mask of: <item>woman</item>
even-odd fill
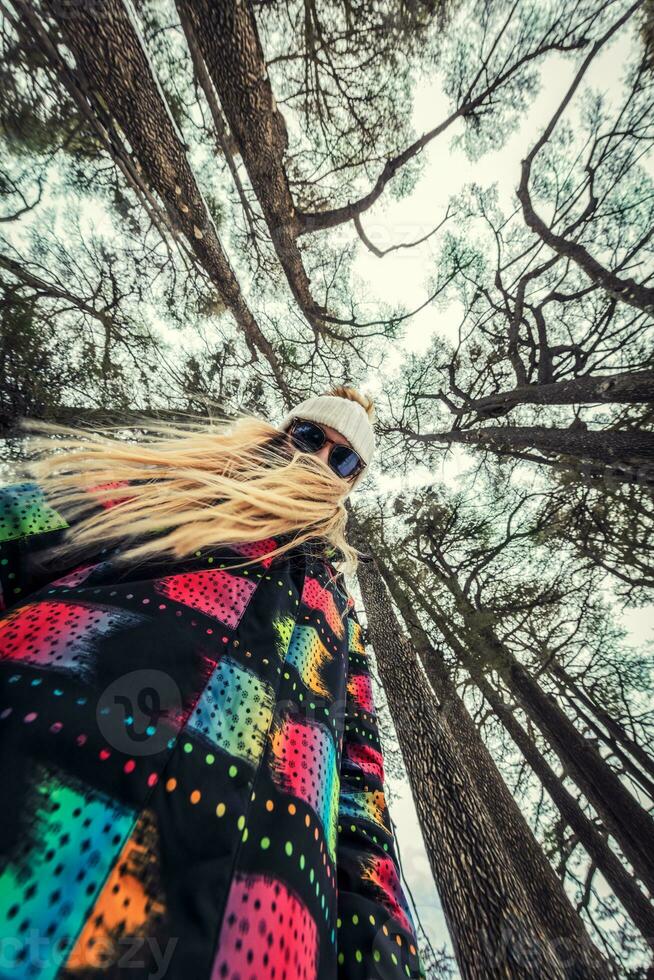
[[[229,424],[156,431],[135,444],[86,432],[48,441],[35,468],[37,480],[0,491],[0,570],[5,608],[0,619],[0,770],[3,792],[0,833],[0,976],[46,979],[115,977],[256,980],[417,977],[423,975],[411,915],[399,880],[397,855],[383,791],[383,767],[366,650],[352,599],[339,583],[343,571],[356,568],[356,552],[345,542],[345,498],[366,474],[374,453],[373,404],[353,389],[341,387],[301,403],[276,426],[246,415]],[[340,553],[346,561],[338,574],[330,559]]]

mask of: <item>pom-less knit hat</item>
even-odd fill
[[[286,430],[294,418],[301,418],[328,425],[343,435],[349,442],[352,447],[362,458],[366,465],[352,482],[350,493],[366,474],[375,450],[375,436],[372,424],[364,407],[359,403],[341,396],[324,394],[307,399],[296,406],[287,413],[279,424],[281,430]]]

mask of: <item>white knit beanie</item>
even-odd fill
[[[361,404],[341,396],[324,394],[307,399],[296,406],[287,413],[277,427],[284,431],[295,417],[309,420],[332,427],[347,439],[352,447],[361,457],[366,465],[354,479],[350,493],[366,474],[375,450],[375,434],[367,412]]]

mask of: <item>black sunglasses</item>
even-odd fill
[[[294,445],[302,452],[314,453],[320,450],[326,441],[330,441],[321,427],[310,420],[294,419],[289,430],[289,434]],[[333,444],[328,454],[328,465],[340,478],[347,479],[358,473],[365,465],[364,461],[351,447],[341,444]]]

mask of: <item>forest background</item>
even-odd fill
[[[20,418],[123,427],[128,438],[141,420],[248,411],[276,421],[294,403],[335,384],[352,383],[376,398],[378,447],[375,469],[351,500],[351,538],[369,557],[354,584],[375,662],[376,701],[383,724],[389,802],[429,977],[541,977],[540,956],[552,977],[650,977],[654,938],[654,773],[650,663],[654,454],[651,327],[654,304],[652,143],[654,136],[654,3],[615,0],[228,0],[1,0],[0,371],[1,477],[9,480],[26,450]]]

